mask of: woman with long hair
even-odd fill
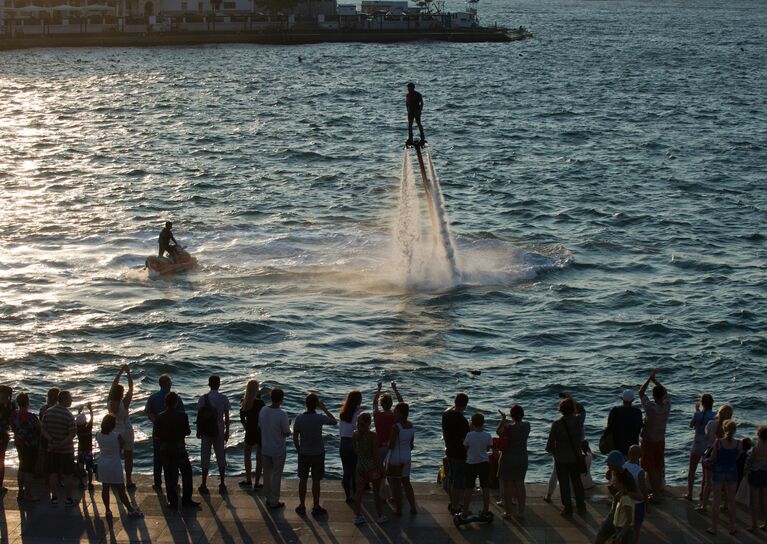
[[[687,481],[687,493],[684,498],[691,501],[693,498],[693,489],[698,465],[706,449],[709,445],[705,433],[707,424],[716,416],[713,410],[713,397],[709,394],[702,394],[700,400],[696,403],[694,413],[689,423],[689,427],[694,429],[694,436],[692,445],[689,456],[689,463]],[[701,487],[701,497],[703,492],[703,487]]]
[[[36,414],[29,411],[29,396],[25,393],[20,393],[17,397],[16,402],[19,408],[11,415],[11,425],[14,432],[14,436],[19,462],[17,475],[19,484],[18,499],[30,502],[40,500],[33,496],[31,491],[39,447],[40,439],[40,422]]]
[[[708,422],[705,428],[705,438],[707,447],[702,457],[703,461],[703,475],[700,502],[694,509],[699,512],[705,512],[708,500],[712,490],[713,461],[712,457],[713,447],[716,441],[724,437],[723,423],[733,417],[733,407],[729,404],[723,404],[719,408],[715,417]]]
[[[712,454],[713,464],[712,477],[714,498],[712,508],[712,526],[706,529],[709,534],[716,535],[718,527],[719,507],[722,495],[724,489],[726,503],[729,516],[729,534],[733,536],[736,532],[736,511],[735,499],[737,483],[737,458],[741,451],[741,441],[733,439],[738,426],[733,419],[727,419],[722,425],[724,437],[716,440]]]
[[[130,420],[129,410],[133,394],[133,379],[128,364],[121,367],[111,386],[108,397],[108,412],[115,416],[116,422],[115,429],[122,439],[121,448],[123,453],[126,485],[126,489],[134,489],[136,486],[132,479],[133,464],[134,432]],[[127,392],[119,382],[123,372],[127,376],[128,386]]]
[[[417,510],[414,493],[410,480],[411,462],[411,453],[414,446],[414,425],[408,420],[409,412],[409,405],[401,402],[395,406],[394,411],[396,422],[391,432],[389,444],[389,452],[387,468],[387,475],[395,505],[395,515],[400,517],[402,510],[402,492],[403,488],[409,504],[411,514],[416,514]]]
[[[112,517],[110,506],[110,489],[115,488],[119,498],[131,517],[143,517],[141,511],[133,506],[127,494],[123,476],[123,469],[120,456],[120,451],[125,442],[122,437],[116,430],[116,417],[112,414],[107,414],[102,421],[100,432],[96,434],[96,439],[99,445],[100,451],[98,465],[98,478],[102,484],[102,499],[107,517]]]
[[[262,465],[261,432],[259,426],[259,414],[265,404],[262,400],[260,394],[260,383],[256,380],[249,380],[240,407],[240,421],[245,429],[244,450],[244,460],[246,479],[239,483],[241,487],[257,489],[263,486],[259,482],[262,475]],[[256,450],[255,484],[252,479],[252,453],[254,445]]]
[[[503,484],[503,494],[505,510],[503,517],[507,520],[511,518],[513,510],[513,502],[516,498],[517,514],[520,519],[524,519],[526,497],[525,478],[528,467],[528,458],[527,443],[530,432],[530,426],[528,422],[523,420],[525,410],[518,404],[514,404],[509,411],[511,421],[507,422],[507,415],[499,409],[501,420],[497,428],[497,433],[504,448],[501,455],[498,475]]]
[[[346,502],[352,502],[354,499],[354,495],[356,487],[355,482],[355,476],[357,456],[354,451],[353,442],[352,438],[354,433],[358,417],[361,412],[362,396],[360,391],[354,390],[348,394],[341,408],[339,415],[339,424],[340,444],[339,453],[341,458],[343,469],[342,485],[346,495]]]

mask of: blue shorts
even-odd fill
[[[735,469],[720,471],[715,469],[713,472],[713,479],[714,483],[738,483],[738,477],[737,470]]]
[[[449,458],[448,456],[447,461],[447,477],[449,486],[457,490],[461,490],[465,489],[466,464],[465,459]]]
[[[87,472],[92,472],[94,467],[94,458],[92,453],[88,452],[78,453],[78,464],[81,468]]]
[[[635,523],[642,523],[645,518],[645,504],[646,503],[642,502],[635,503],[634,516]]]

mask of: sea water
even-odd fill
[[[763,2],[527,1],[482,0],[482,22],[527,26],[536,38],[513,44],[408,43],[387,45],[335,44],[289,47],[242,45],[163,48],[26,50],[0,53],[0,382],[31,392],[34,408],[52,384],[73,390],[76,405],[91,400],[103,417],[107,390],[120,365],[130,363],[137,381],[133,410],[138,471],[150,471],[150,426],[140,410],[162,372],[169,372],[188,406],[205,390],[209,374],[221,374],[223,390],[237,405],[249,377],[286,389],[286,409],[294,419],[308,391],[317,391],[334,412],[349,389],[359,388],[369,409],[377,381],[399,383],[415,425],[414,478],[432,481],[441,458],[440,414],[460,390],[471,396],[469,412],[483,411],[493,429],[498,411],[520,402],[531,424],[529,480],[542,481],[551,471],[544,444],[560,391],[569,390],[587,409],[586,433],[593,446],[621,390],[638,387],[653,366],[672,395],[672,412],[667,437],[668,479],[682,481],[691,435],[686,423],[702,390],[733,404],[744,436],[765,422],[765,215],[767,16]],[[396,240],[406,127],[404,85],[412,79],[425,97],[424,122],[461,268],[457,285],[407,279]],[[168,218],[178,238],[201,262],[197,272],[153,280],[139,272],[146,256],[156,253],[158,232]],[[240,471],[243,432],[234,415],[229,454],[232,472]],[[329,471],[338,476],[337,433],[327,432]],[[422,232],[430,229],[428,216],[406,212]],[[296,474],[293,449],[289,446],[288,476]]]

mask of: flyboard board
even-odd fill
[[[433,229],[438,231],[444,246],[446,257],[450,267],[450,271],[454,281],[458,281],[460,277],[456,262],[455,253],[444,208],[444,199],[431,158],[428,144],[423,139],[405,143],[405,148],[414,148],[424,189],[427,199],[429,214]]]
[[[454,525],[457,527],[467,524],[479,522],[480,523],[492,523],[493,519],[493,514],[490,512],[483,514],[471,515],[467,517],[464,517],[460,514],[456,514],[453,518]]]

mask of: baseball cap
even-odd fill
[[[631,402],[635,399],[635,395],[634,391],[630,389],[625,389],[620,397],[623,401],[627,402]]]
[[[608,455],[605,464],[609,466],[615,466],[622,467],[625,462],[625,457],[621,452],[617,450],[612,450]]]

